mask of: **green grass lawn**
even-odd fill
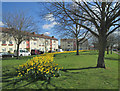
[[[65,71],[61,71],[61,76],[57,78],[53,77],[52,78],[50,84],[47,84],[43,81],[36,81],[32,82],[24,80],[16,83],[16,85],[14,85],[14,80],[13,80],[16,76],[15,68],[17,68],[19,64],[22,64],[28,60],[26,59],[33,58],[31,57],[24,57],[19,60],[13,59],[2,60],[2,73],[3,71],[2,83],[3,89],[47,89],[45,88],[52,89],[118,89],[118,55],[113,53],[114,54],[108,54],[110,55],[105,54],[105,59],[106,69],[99,68],[95,68],[97,63],[97,59],[98,53],[95,51],[91,51],[89,52],[80,52],[80,54],[79,56],[75,55],[75,53],[60,54],[56,54],[54,59],[56,63],[58,63],[60,67],[61,67],[65,68],[63,70]]]

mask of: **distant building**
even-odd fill
[[[44,53],[46,48],[46,51],[52,50],[53,51],[57,49],[58,49],[58,39],[54,38],[54,36],[50,37],[51,36],[46,36],[43,34],[35,34],[35,32],[33,32],[32,34],[31,32],[32,39],[31,39],[24,41],[20,44],[20,48],[18,49],[26,49],[30,51],[33,49],[40,50],[40,51],[44,51]],[[0,52],[8,52],[9,51],[13,53],[15,49],[16,51],[17,47],[17,46],[15,41],[13,37],[12,39],[12,35],[10,39],[11,40],[6,40],[3,38],[0,39]],[[2,38],[2,34],[7,30],[4,28],[3,30],[2,27],[0,27],[0,35]]]
[[[64,51],[71,50],[71,51],[76,50],[76,40],[74,39],[61,39],[60,42],[60,46]],[[86,39],[85,39],[79,43],[79,50],[88,50],[89,46],[88,44],[88,40]]]

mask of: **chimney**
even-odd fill
[[[51,37],[54,38],[54,36]]]
[[[32,32],[33,35],[35,35],[35,32]]]

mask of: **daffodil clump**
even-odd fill
[[[30,60],[28,60],[25,64],[21,65],[20,64],[17,70],[18,76],[19,77],[27,78],[30,79],[28,78],[37,79],[48,80],[52,77],[56,77],[60,76],[60,71],[58,70],[62,69],[58,67],[58,63],[57,65],[53,60],[54,57],[53,57],[55,53],[54,54],[52,53],[47,53],[49,54],[44,54],[40,56],[36,57],[34,57]]]

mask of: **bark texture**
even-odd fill
[[[21,44],[17,44],[17,59],[19,59],[19,45]]]
[[[105,68],[104,56],[105,52],[106,44],[106,37],[104,36],[100,37],[99,38],[99,53],[98,57],[97,66],[99,68]]]
[[[77,47],[77,51],[76,55],[79,55],[79,42],[77,38],[76,41]]]

